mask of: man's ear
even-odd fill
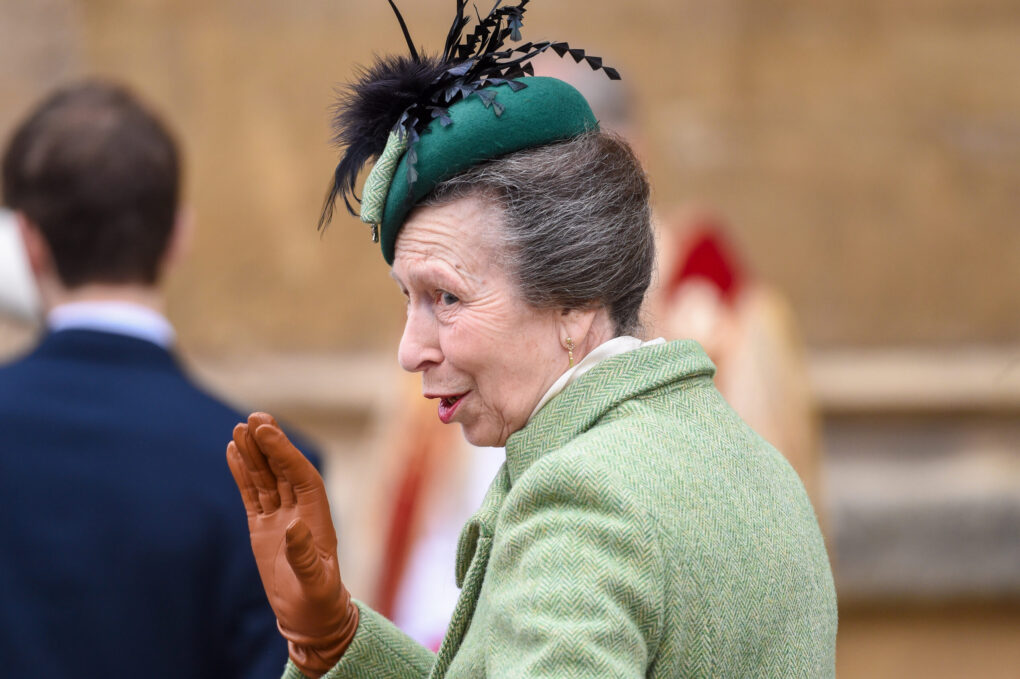
[[[50,248],[40,230],[21,212],[15,212],[15,219],[25,250],[31,270],[37,280],[56,274],[54,262]]]
[[[174,222],[162,263],[162,271],[164,275],[185,258],[190,251],[193,236],[195,220],[193,211],[187,206],[178,208],[175,217]]]

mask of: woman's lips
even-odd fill
[[[454,395],[440,398],[438,409],[439,418],[444,424],[448,424],[452,419],[466,395],[466,394]]]

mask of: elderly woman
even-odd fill
[[[362,162],[350,154],[374,122],[385,134],[370,155],[379,157],[366,185],[361,213],[379,236],[394,279],[407,300],[407,320],[398,355],[402,367],[422,374],[424,397],[436,400],[440,420],[460,424],[467,439],[478,446],[506,446],[506,461],[459,540],[456,578],[462,592],[438,655],[420,646],[346,591],[337,566],[337,544],[321,479],[266,414],[256,414],[236,428],[227,456],[247,509],[253,547],[266,590],[290,649],[287,677],[797,677],[833,676],[836,610],[830,569],[814,513],[797,476],[781,456],[737,417],[713,387],[713,366],[695,342],[640,341],[639,313],[654,261],[646,177],[625,142],[600,131],[584,98],[564,82],[526,75],[516,53],[497,49],[524,8],[482,20],[497,35],[472,55],[448,46],[444,57],[385,60],[364,75],[340,108],[340,139],[348,145],[334,192],[343,193]],[[412,98],[404,76],[416,67],[426,73]],[[383,114],[374,98],[394,97],[398,116]],[[459,64],[489,64],[484,78]],[[528,53],[566,45],[541,43],[522,47]],[[452,102],[444,97],[453,84],[467,85]],[[420,123],[427,107],[440,109]]]

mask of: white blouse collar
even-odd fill
[[[529,417],[529,421],[537,414],[542,407],[571,384],[602,361],[610,357],[631,351],[642,347],[663,344],[665,343],[665,339],[660,337],[646,342],[632,336],[620,336],[611,339],[598,346],[580,361],[561,375],[540,400]]]

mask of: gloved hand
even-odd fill
[[[278,620],[278,627],[288,642],[290,658],[305,675],[317,679],[336,664],[354,637],[359,619],[358,609],[341,581],[337,558],[337,542],[323,481],[313,466],[290,442],[270,414],[252,413],[246,424],[237,424],[227,448],[227,460],[245,505],[252,547],[265,591]]]

